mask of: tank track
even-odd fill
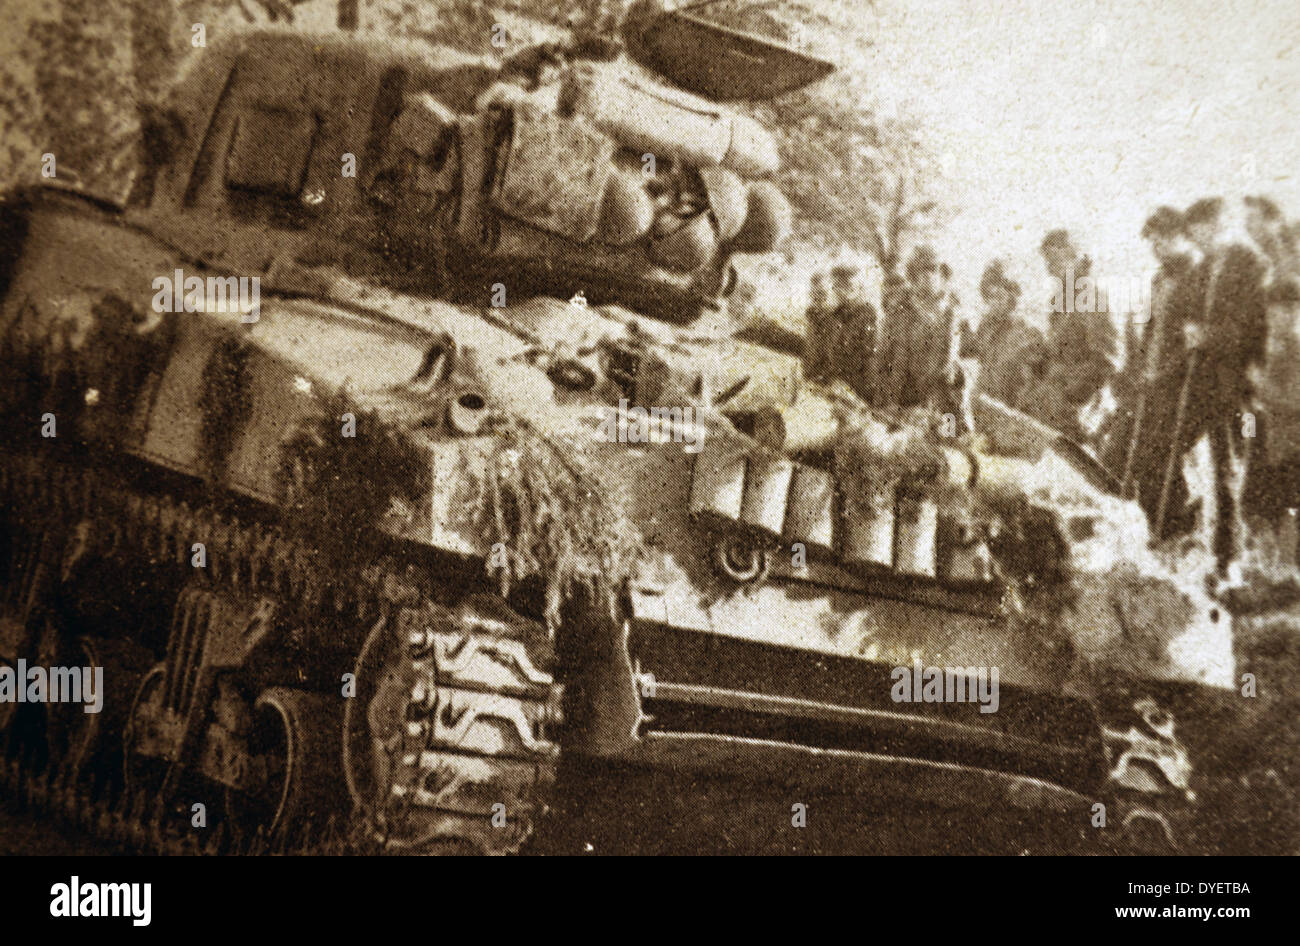
[[[125,785],[119,790],[96,785],[67,757],[33,761],[29,753],[8,751],[0,760],[0,793],[23,809],[44,813],[118,848],[160,854],[516,853],[544,815],[559,749],[547,736],[559,721],[562,690],[551,674],[553,647],[544,626],[516,615],[502,599],[477,595],[449,607],[436,600],[440,587],[390,556],[325,575],[318,552],[274,523],[241,520],[170,494],[143,491],[109,469],[48,462],[29,453],[0,452],[0,503],[12,510],[14,553],[3,597],[28,626],[43,597],[29,588],[41,567],[56,583],[74,560],[107,560],[143,572],[189,565],[192,543],[204,542],[208,563],[197,581],[204,590],[269,599],[292,616],[294,642],[311,650],[313,628],[354,627],[358,697],[346,701],[344,732],[332,734],[335,763],[344,767],[357,719],[375,722],[362,700],[366,654],[381,637],[390,643],[388,663],[368,667],[402,683],[390,693],[394,757],[389,781],[364,799],[351,791],[352,808],[282,830],[236,831],[224,816],[204,832],[168,810],[165,795]],[[10,739],[0,718],[0,742]]]
[[[1187,748],[1176,735],[1174,716],[1150,695],[1144,695],[1133,703],[1125,729],[1102,726],[1103,741],[1110,766],[1106,784],[1116,809],[1120,832],[1119,853],[1164,855],[1188,852],[1195,839],[1196,815],[1196,795],[1191,786],[1193,767]]]

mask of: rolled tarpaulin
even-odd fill
[[[706,213],[700,213],[683,221],[672,220],[665,224],[676,228],[652,239],[647,246],[647,254],[652,261],[663,267],[680,272],[693,272],[710,261],[717,251],[717,240],[712,223]],[[661,221],[656,221],[655,230],[659,229]]]
[[[597,240],[617,246],[626,246],[644,237],[649,231],[654,220],[654,202],[645,188],[643,175],[616,168],[607,179],[601,205],[597,230]]]
[[[775,185],[767,181],[758,181],[750,184],[745,222],[728,247],[736,252],[749,253],[764,253],[773,249],[785,239],[791,231],[793,215],[788,201]]]
[[[583,115],[622,146],[639,153],[667,159],[677,159],[699,167],[727,167],[743,177],[758,177],[773,173],[780,167],[775,140],[759,123],[687,93],[644,86],[620,67],[590,62],[576,62],[567,68],[561,81],[559,100],[561,110]]]
[[[775,173],[780,167],[779,155],[775,140],[770,133],[755,121],[744,116],[734,115],[731,124],[732,133],[728,151],[720,163],[725,168],[730,168],[743,177],[760,177]]]
[[[747,185],[734,172],[722,167],[700,169],[700,176],[706,190],[717,225],[719,241],[727,242],[740,232],[748,213],[749,197]]]

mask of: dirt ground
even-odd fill
[[[834,797],[807,795],[791,788],[720,780],[701,780],[601,766],[565,764],[559,773],[553,810],[525,850],[533,854],[690,853],[991,854],[1104,854],[1112,849],[1076,817],[1047,818],[1002,812],[962,813],[873,804],[869,785],[850,786]],[[1180,732],[1193,751],[1198,814],[1183,836],[1187,852],[1201,854],[1300,855],[1300,575],[1256,576],[1238,602],[1235,628],[1238,675],[1253,674],[1257,695],[1231,698],[1232,715],[1204,727],[1208,732]],[[0,855],[109,855],[117,849],[0,803]],[[807,826],[794,828],[790,808],[796,801],[807,805]]]

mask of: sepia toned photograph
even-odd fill
[[[0,855],[88,859],[104,855],[1213,855],[1300,855],[1300,133],[1300,6],[1277,0],[0,0]],[[1115,902],[1247,917],[1249,887],[1234,871],[1158,874],[1143,866]],[[149,917],[148,890],[111,891],[72,870],[48,892],[51,917]]]

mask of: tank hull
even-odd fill
[[[522,106],[458,124],[460,154],[480,160],[414,228],[443,254],[410,255],[412,235],[376,225],[377,177],[327,181],[309,149],[297,177],[240,161],[246,129],[292,128],[294,109],[352,100],[357,114],[303,130],[340,149],[381,105],[399,67],[420,89],[401,87],[385,118],[418,113],[433,130],[404,157],[435,182],[446,115],[470,112],[492,85],[491,69],[372,62],[374,53],[335,39],[314,61],[300,39],[284,40],[285,61],[330,74],[318,89],[300,75],[269,91],[278,39],[264,37],[210,60],[177,120],[191,129],[124,208],[49,188],[6,203],[5,231],[22,233],[22,252],[3,274],[2,343],[6,536],[0,656],[9,666],[82,653],[106,654],[120,727],[77,728],[53,715],[0,715],[11,757],[131,806],[147,804],[175,826],[180,787],[197,778],[219,791],[232,837],[296,839],[330,822],[354,849],[519,851],[543,818],[560,757],[858,792],[879,801],[1065,812],[1085,824],[1095,802],[1130,787],[1126,758],[1155,766],[1173,792],[1186,791],[1186,754],[1164,718],[1131,698],[1173,687],[1223,691],[1234,685],[1230,623],[1193,590],[1137,564],[1115,576],[1116,546],[1145,540],[1101,527],[1127,513],[1049,448],[1032,460],[989,458],[947,443],[925,445],[941,474],[922,491],[847,436],[927,440],[910,418],[885,428],[840,392],[806,382],[798,359],[700,327],[696,302],[715,293],[727,253],[717,246],[674,274],[644,264],[650,249],[591,245],[602,208],[553,206],[515,177],[558,131]],[[1014,584],[988,568],[993,531],[959,520],[952,497],[979,484],[1020,490],[1052,510],[1051,580],[1072,591],[1036,604],[1045,562],[1029,561]],[[669,214],[685,226],[714,226],[703,186]],[[584,131],[594,157],[573,193],[590,197],[613,147]],[[546,296],[518,292],[536,272],[550,275]],[[658,293],[666,319],[629,309]],[[635,139],[635,114],[604,125]],[[442,268],[473,276],[448,290]],[[240,55],[269,72],[229,70]],[[266,196],[294,184],[290,205]]]

